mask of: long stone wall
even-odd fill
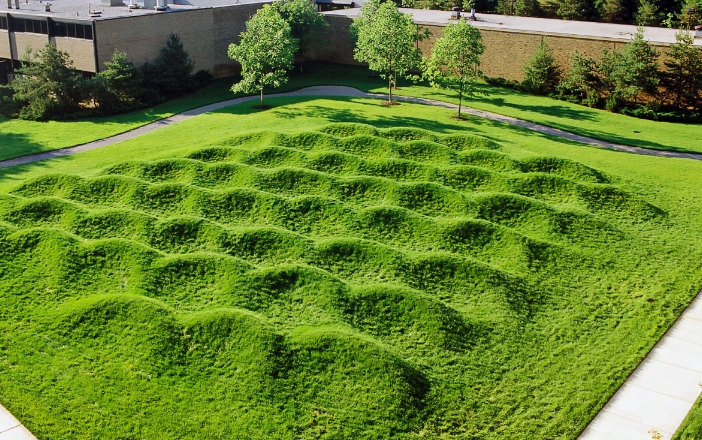
[[[589,37],[571,36],[509,30],[480,29],[486,49],[481,59],[481,68],[486,76],[521,81],[523,78],[523,67],[537,49],[542,38],[546,38],[559,64],[565,70],[570,66],[572,55],[575,50],[589,57],[599,58],[605,48],[612,50],[622,48],[625,42],[605,38],[599,39]],[[358,64],[353,58],[354,45],[349,34],[349,28],[352,20],[344,16],[329,15],[325,17],[328,23],[312,52],[314,59],[346,64]],[[444,26],[417,22],[420,26],[428,28],[432,37],[420,42],[419,46],[425,56],[428,56],[436,39],[442,35]],[[661,54],[667,53],[668,45],[654,44]]]

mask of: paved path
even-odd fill
[[[0,440],[36,440],[33,434],[28,430],[8,411],[0,404]]]
[[[654,430],[662,435],[662,440],[670,440],[702,391],[702,293],[701,291],[688,308],[658,343],[630,377],[592,421],[581,435],[578,440],[650,440]]]
[[[0,161],[0,168],[9,167],[74,154],[99,148],[132,139],[142,135],[214,110],[258,99],[257,95],[233,99],[197,108],[157,121],[153,122],[130,131],[100,140],[68,148],[46,152]],[[595,139],[575,134],[554,128],[494,113],[468,108],[463,108],[463,113],[524,128],[541,133],[607,149],[637,154],[663,157],[682,158],[702,160],[702,154],[664,151],[628,146]],[[291,92],[268,95],[271,97],[310,96],[335,96],[373,98],[383,98],[387,95],[367,93],[354,88],[343,86],[314,86]],[[417,103],[453,109],[458,109],[457,105],[431,99],[396,96],[396,100],[400,101]]]

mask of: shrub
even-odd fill
[[[694,46],[694,39],[688,32],[680,30],[676,35],[676,43],[671,45],[667,60],[664,62],[666,69],[663,75],[663,85],[665,89],[665,100],[677,108],[702,109],[702,48]]]
[[[80,108],[80,104],[87,96],[87,87],[82,75],[74,68],[67,52],[58,50],[52,43],[47,43],[45,47],[34,55],[29,49],[22,60],[22,67],[16,71],[15,79],[11,85],[14,100],[20,108],[18,114],[21,119],[38,120],[45,120],[57,117],[62,117],[77,112]]]
[[[524,68],[524,80],[522,84],[526,91],[536,94],[546,95],[555,91],[560,79],[561,73],[551,49],[548,46],[545,36],[541,41],[540,45],[528,64]]]
[[[594,107],[598,105],[600,96],[600,80],[597,71],[597,64],[595,60],[584,56],[577,51],[573,53],[571,68],[564,76],[562,82],[559,84],[558,89],[561,96],[569,100],[584,104],[590,107]]]
[[[143,78],[141,72],[127,58],[127,53],[115,51],[110,61],[105,63],[107,69],[97,74],[92,83],[92,96],[101,113],[106,114],[113,114],[132,110],[142,106],[141,100],[144,93],[142,85]]]

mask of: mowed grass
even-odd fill
[[[574,439],[702,286],[702,162],[630,155],[592,148],[481,119],[453,120],[448,110],[409,104],[387,108],[372,99],[272,99],[275,109],[260,112],[245,104],[205,115],[125,143],[69,157],[0,170],[0,401],[41,438],[339,438]]]
[[[702,152],[702,127],[698,124],[684,124],[649,121],[607,112],[544,97],[529,95],[510,89],[496,87],[483,84],[477,96],[464,101],[465,105],[546,125],[587,136],[623,144],[655,149],[690,152]],[[73,146],[112,136],[189,109],[238,97],[229,90],[232,84],[238,80],[234,77],[221,79],[193,94],[160,105],[153,108],[107,118],[91,118],[73,121],[58,121],[40,122],[0,119],[0,160]],[[309,63],[304,74],[292,71],[290,81],[282,87],[266,93],[279,93],[316,85],[348,85],[368,92],[387,93],[385,82],[363,67],[321,63]],[[421,97],[456,103],[458,98],[449,91],[432,89],[427,83],[412,84],[404,81],[396,94]]]

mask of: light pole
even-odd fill
[[[510,0],[511,2],[511,15],[515,15],[514,8],[515,10],[515,1],[517,0]]]

